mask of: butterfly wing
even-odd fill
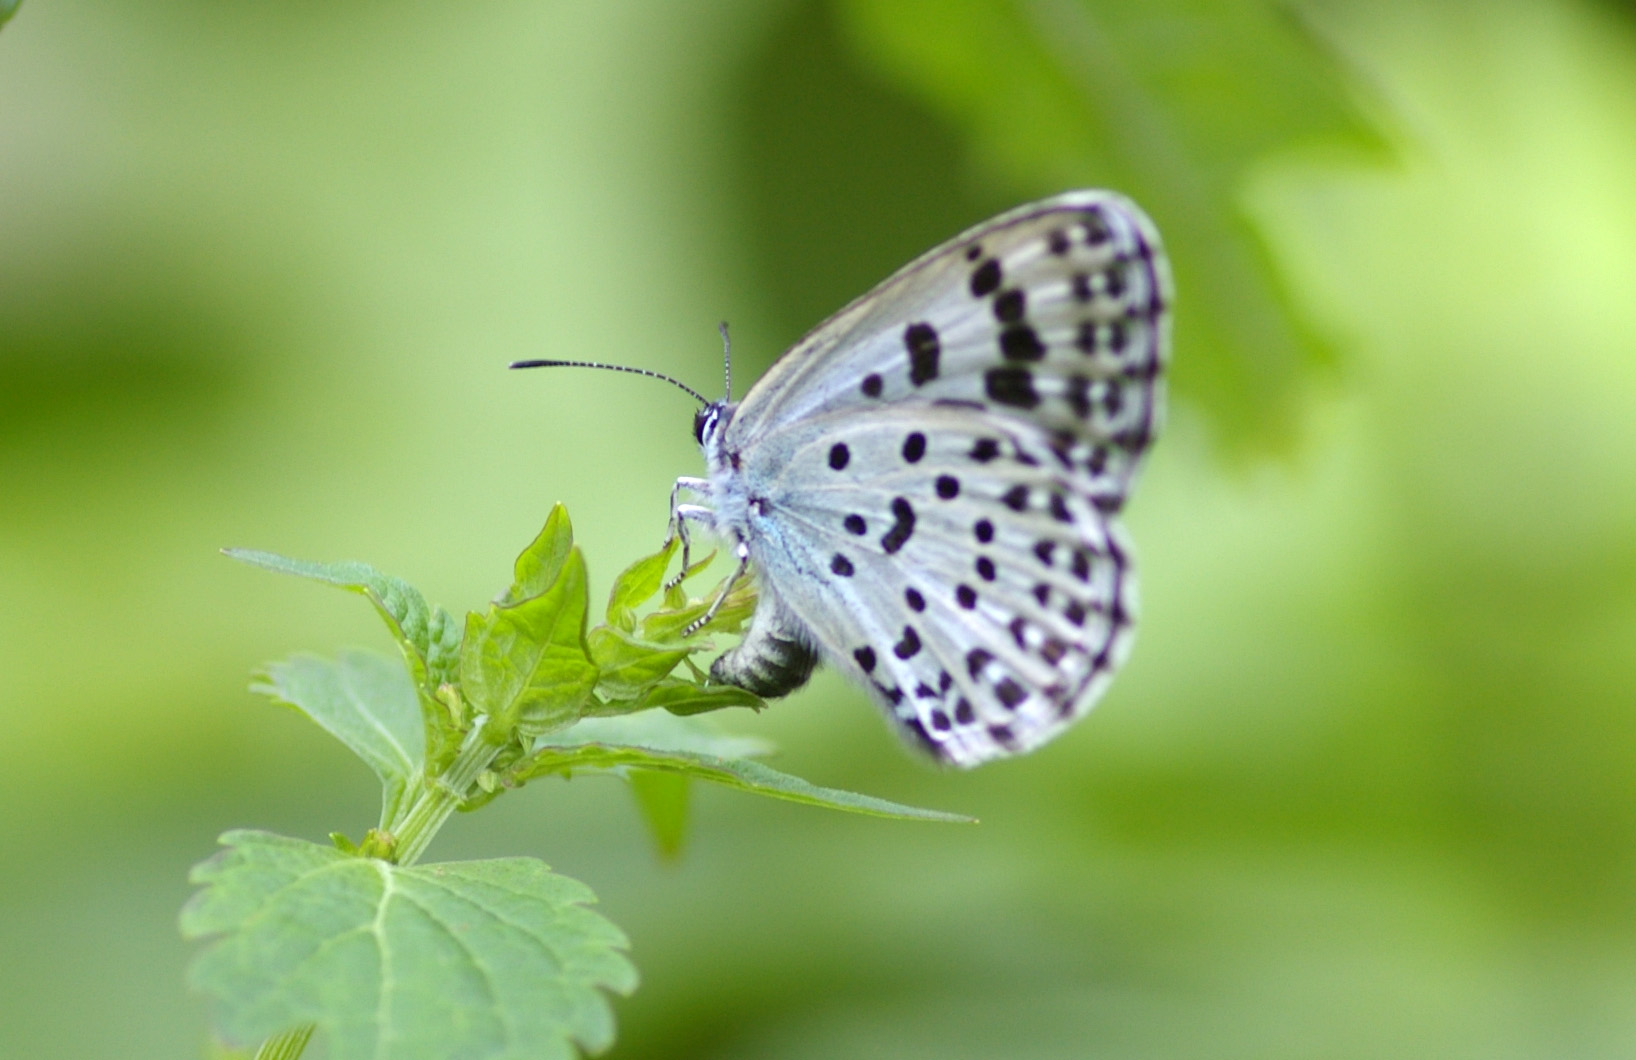
[[[780,359],[737,408],[723,436],[724,496],[739,497],[746,515],[733,520],[759,573],[769,629],[804,630],[827,660],[865,685],[898,725],[946,761],[966,766],[1041,745],[1091,707],[1128,651],[1136,607],[1135,577],[1117,518],[1162,413],[1171,293],[1168,266],[1152,223],[1129,201],[1107,192],[1073,192],[1000,215],[922,256],[816,329]],[[724,666],[747,668],[766,653],[749,639]]]
[[[940,758],[963,767],[1030,749],[1052,738],[1094,703],[1129,649],[1137,592],[1127,549],[1112,514],[1085,489],[1083,472],[1052,455],[1050,431],[1025,422],[978,416],[959,406],[886,406],[840,413],[772,432],[746,458],[745,473],[761,489],[747,536],[770,606],[794,613],[826,659],[865,686],[899,726]]]
[[[816,328],[775,363],[740,405],[725,437],[729,449],[741,450],[759,445],[762,435],[781,426],[838,413],[906,404],[954,404],[1037,426],[1086,473],[1099,504],[1122,505],[1139,460],[1157,431],[1163,407],[1163,370],[1168,357],[1171,278],[1156,228],[1133,202],[1107,191],[1076,191],[1024,206],[983,223],[925,254]]]

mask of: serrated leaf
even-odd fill
[[[566,564],[573,545],[572,527],[565,507],[560,503],[554,506],[540,532],[515,561],[513,585],[496,601],[502,606],[509,606],[542,594],[554,584]]]
[[[398,661],[361,651],[349,651],[332,660],[302,654],[267,666],[251,689],[298,710],[334,736],[367,763],[382,783],[381,829],[389,829],[421,778],[425,757],[425,736],[419,701],[410,678]]]
[[[640,559],[625,569],[616,579],[611,591],[606,614],[608,624],[627,632],[635,630],[636,609],[659,593],[671,560],[680,544],[680,537],[673,537],[658,553]]]
[[[665,678],[690,652],[690,648],[667,648],[661,645],[640,642],[612,627],[604,626],[592,630],[587,637],[589,653],[601,672],[595,692],[600,699],[636,702],[651,688]]]
[[[689,817],[691,780],[686,776],[642,770],[630,772],[627,780],[661,856],[672,860],[680,855],[685,841]]]
[[[555,774],[567,775],[580,770],[650,770],[698,779],[773,798],[874,816],[965,823],[975,822],[971,817],[934,810],[912,807],[861,794],[821,787],[743,757],[728,757],[711,752],[710,745],[685,742],[697,738],[708,742],[707,732],[696,719],[682,719],[660,714],[645,714],[634,717],[586,719],[572,729],[549,736],[512,774],[517,781]],[[638,732],[633,743],[602,742],[597,736],[628,737],[632,730],[611,727],[614,722],[636,723],[636,717],[655,727],[647,734]],[[662,726],[648,719],[667,719]]]
[[[365,563],[353,561],[326,563],[297,560],[257,550],[224,549],[222,553],[240,562],[325,583],[363,595],[377,610],[398,644],[424,702],[430,704],[440,683],[447,678],[449,655],[458,638],[459,626],[441,607],[433,611],[418,590],[402,580],[383,574]],[[435,660],[438,670],[434,672],[430,660]]]
[[[491,718],[490,730],[499,738],[515,730],[534,735],[572,723],[579,715],[597,681],[598,669],[586,655],[585,635],[588,607],[585,565],[578,548],[572,548],[548,591],[509,606],[494,605],[486,614],[469,614],[461,659],[461,688],[472,709]]]
[[[976,155],[1006,184],[1025,194],[1047,194],[1078,186],[1114,187],[1142,203],[1163,231],[1177,279],[1176,334],[1185,337],[1185,357],[1176,357],[1175,385],[1209,410],[1228,439],[1267,443],[1291,431],[1301,387],[1331,357],[1305,325],[1240,201],[1250,174],[1273,152],[1319,143],[1342,146],[1358,159],[1384,154],[1380,140],[1352,104],[1340,77],[1277,5],[1251,0],[1202,5],[1190,0],[849,0],[838,7],[857,53],[969,133]]]
[[[576,1057],[575,1045],[592,1052],[606,1047],[613,1037],[613,1019],[604,991],[630,992],[637,974],[622,952],[628,943],[616,927],[584,906],[594,898],[583,884],[551,873],[543,863],[527,857],[401,867],[262,832],[232,831],[221,838],[226,849],[193,869],[190,880],[201,887],[182,911],[181,930],[191,940],[215,935],[188,971],[190,984],[215,1000],[217,1032],[233,1043],[248,1043],[310,1021],[324,1033],[332,1060],[446,1060],[531,1060]]]

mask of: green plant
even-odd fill
[[[591,890],[529,857],[417,865],[432,837],[453,812],[474,810],[535,778],[604,772],[629,781],[663,851],[677,851],[685,828],[687,784],[696,778],[772,797],[878,816],[961,822],[966,818],[816,786],[755,761],[771,749],[762,741],[723,735],[699,715],[727,707],[762,708],[762,700],[738,688],[710,684],[689,657],[712,648],[712,635],[737,633],[756,607],[753,586],[736,588],[708,623],[688,637],[682,632],[711,605],[683,588],[709,557],[665,585],[676,542],[628,567],[613,583],[604,623],[588,630],[587,569],[560,505],[516,562],[513,582],[485,611],[468,613],[464,626],[409,585],[360,563],[311,564],[260,552],[229,550],[242,562],[335,585],[366,597],[384,620],[401,653],[401,662],[358,650],[329,659],[304,654],[267,666],[252,687],[316,722],[366,762],[383,784],[380,822],[358,842],[334,833],[330,847],[259,831],[235,830],[222,836],[223,851],[194,868],[190,879],[201,887],[181,913],[183,935],[210,940],[191,967],[190,983],[215,1001],[217,1035],[231,1044],[264,1040],[258,1057],[297,1058],[316,1028],[324,1031],[334,1060],[368,1056],[505,1058],[567,1056],[608,1047],[615,1031],[604,991],[630,992],[638,982],[620,930],[589,908]]]

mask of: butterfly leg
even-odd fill
[[[690,566],[691,542],[686,524],[687,520],[713,522],[713,514],[710,509],[697,505],[679,504],[680,495],[684,490],[707,494],[709,490],[709,480],[693,477],[680,477],[675,481],[670,498],[670,518],[666,536],[660,550],[667,549],[676,538],[680,537],[682,545],[681,568],[674,578],[665,582],[663,588],[669,590],[679,584],[685,576]]]
[[[685,627],[682,634],[683,638],[689,637],[708,624],[715,616],[731,593],[745,575],[749,565],[749,552],[746,544],[740,541],[736,546],[735,551],[739,561],[734,573],[724,582],[716,598],[704,614]]]

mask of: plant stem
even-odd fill
[[[484,738],[488,717],[480,716],[465,737],[456,758],[445,773],[432,779],[404,816],[397,837],[395,863],[404,866],[412,865],[419,858],[443,824],[467,796],[477,778],[502,749]]]

